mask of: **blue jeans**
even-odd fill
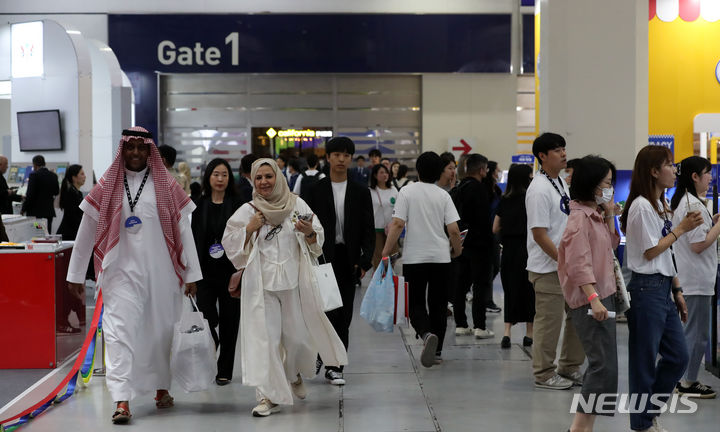
[[[651,427],[653,418],[660,414],[647,412],[651,410],[659,410],[660,406],[651,403],[650,398],[652,394],[670,394],[685,371],[689,361],[689,357],[682,326],[676,307],[671,295],[672,278],[659,274],[640,274],[633,272],[628,288],[631,298],[631,307],[626,313],[629,331],[629,389],[631,394],[637,394],[639,400],[642,394],[647,394],[647,402],[642,413],[630,413],[631,430],[641,430]],[[662,357],[656,362],[658,354]],[[666,396],[661,401],[666,402]]]

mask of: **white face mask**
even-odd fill
[[[600,205],[610,202],[613,196],[614,192],[613,186],[608,188],[602,188],[602,196],[595,196],[596,203]]]

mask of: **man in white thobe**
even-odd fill
[[[124,131],[116,159],[100,181],[80,206],[84,213],[72,255],[67,280],[78,289],[84,281],[88,261],[93,253],[98,286],[102,291],[105,308],[103,318],[106,347],[106,384],[117,406],[112,423],[126,423],[130,420],[129,401],[139,395],[156,390],[156,407],[167,408],[174,404],[168,392],[171,382],[169,363],[174,324],[180,319],[182,304],[182,286],[184,282],[186,295],[194,295],[196,288],[194,282],[202,278],[188,216],[196,208],[184,191],[166,170],[149,132],[139,126]]]

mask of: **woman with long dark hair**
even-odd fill
[[[376,268],[382,258],[381,254],[387,238],[387,231],[386,227],[392,222],[392,215],[394,206],[398,196],[398,191],[392,184],[391,179],[390,170],[380,163],[372,167],[370,179],[370,193],[373,206],[375,225],[375,248],[372,259],[372,265]],[[397,250],[397,245],[393,245],[393,253]]]
[[[681,322],[687,320],[687,309],[675,266],[671,246],[685,234],[699,226],[704,220],[700,213],[690,213],[674,226],[672,222],[672,212],[664,197],[665,189],[674,186],[676,176],[672,153],[665,147],[649,145],[641,149],[637,155],[632,173],[629,196],[621,218],[621,228],[626,234],[627,266],[633,273],[627,288],[630,295],[631,308],[626,312],[629,331],[629,390],[631,394],[648,396],[639,412],[632,412],[629,417],[632,430],[659,430],[657,415],[663,407],[652,401],[657,398],[663,405],[688,366],[688,353]]]
[[[511,166],[508,175],[508,181],[506,190],[500,201],[493,223],[493,233],[498,234],[503,247],[500,269],[500,273],[504,294],[504,315],[505,329],[501,344],[501,348],[510,348],[511,327],[515,324],[521,322],[526,323],[526,334],[523,339],[523,346],[531,346],[533,334],[533,321],[535,313],[535,297],[533,287],[529,281],[526,266],[528,256],[526,244],[527,234],[527,218],[525,204],[525,194],[532,178],[532,166],[523,164]]]
[[[684,333],[689,352],[689,364],[682,381],[677,386],[678,393],[692,397],[713,398],[717,395],[714,390],[698,381],[698,373],[709,340],[712,299],[714,293],[718,259],[717,252],[717,240],[720,233],[719,215],[712,216],[708,209],[705,197],[712,179],[712,166],[706,158],[691,156],[681,162],[676,191],[671,201],[671,207],[674,211],[673,224],[679,224],[688,213],[699,212],[703,219],[703,223],[679,239],[675,248],[678,277],[688,311],[688,319],[684,329]]]
[[[238,300],[231,297],[228,291],[230,276],[235,272],[235,268],[228,258],[221,244],[222,237],[228,220],[242,204],[235,194],[233,173],[227,161],[219,157],[209,162],[204,173],[202,194],[193,213],[191,224],[202,271],[203,279],[198,282],[197,299],[198,307],[208,321],[216,347],[221,350],[217,361],[218,371],[215,382],[219,385],[227,385],[232,378],[240,315],[240,304]]]
[[[61,184],[59,199],[59,206],[63,211],[63,218],[58,228],[57,233],[62,235],[63,240],[75,240],[82,219],[83,213],[79,206],[83,199],[83,195],[80,189],[85,182],[86,176],[81,165],[73,164],[68,167]]]

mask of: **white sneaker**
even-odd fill
[[[279,405],[272,403],[268,398],[263,398],[259,404],[252,410],[252,415],[256,417],[264,417],[268,416],[273,413],[280,411]]]
[[[572,381],[555,374],[548,379],[544,381],[535,381],[535,387],[549,389],[563,390],[571,388],[573,385]]]
[[[456,327],[455,331],[455,335],[458,336],[472,335],[473,334],[473,330],[467,327]]]
[[[492,338],[496,335],[491,330],[485,329],[476,329],[478,328],[474,329],[474,335],[476,339],[483,339]]]
[[[578,370],[576,371],[575,371],[570,374],[565,374],[561,373],[559,374],[560,376],[569,380],[573,382],[574,385],[578,386],[582,386],[583,384],[583,379],[584,375]]]
[[[296,382],[291,383],[291,387],[294,394],[294,395],[300,399],[305,399],[307,395],[307,391],[301,376],[298,373],[297,378],[298,378]]]

